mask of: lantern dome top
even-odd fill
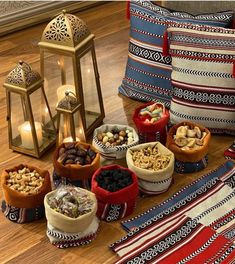
[[[62,13],[57,16],[47,24],[46,28],[44,30],[41,40],[43,42],[60,45],[72,47],[74,47],[87,37],[87,36],[91,34],[85,22],[81,19],[76,16],[71,14],[67,14],[65,10],[63,10]]]
[[[27,88],[29,87],[38,81],[42,79],[39,73],[31,69],[30,65],[25,62],[20,60],[18,64],[16,66],[8,75],[6,79],[5,83],[23,88]]]
[[[78,106],[78,102],[75,96],[74,95],[74,93],[70,91],[66,91],[65,93],[65,97],[59,101],[57,108],[58,108],[71,111],[77,107]],[[72,94],[73,94],[73,95],[69,95]]]

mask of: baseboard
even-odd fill
[[[34,25],[42,22],[51,20],[51,19],[62,11],[62,9],[66,9],[67,12],[73,12],[82,10],[98,5],[106,3],[102,1],[53,1],[49,2],[37,1],[4,1],[0,3],[0,8],[3,12],[0,16],[0,36]]]

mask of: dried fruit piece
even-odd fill
[[[194,130],[196,133],[197,138],[201,138],[202,134],[202,133],[199,127],[195,126],[194,129]]]
[[[187,133],[187,137],[194,138],[196,135],[196,131],[194,130],[188,129],[186,135]]]
[[[190,147],[188,148],[193,148],[196,142],[195,138],[188,138],[188,142],[186,146]]]
[[[182,147],[186,146],[188,142],[187,138],[183,137],[179,137],[175,139],[175,143],[180,147]]]

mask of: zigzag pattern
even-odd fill
[[[171,79],[167,77],[162,75],[150,73],[139,69],[134,67],[129,64],[127,64],[127,67],[137,72],[142,73],[149,76],[162,79],[166,80],[170,80]]]
[[[206,77],[210,77],[225,78],[231,78],[232,80],[233,76],[233,75],[229,73],[215,72],[202,71],[189,69],[185,68],[183,68],[172,66],[172,69],[175,71],[186,74],[202,76]]]
[[[185,50],[171,49],[170,51],[171,55],[187,56],[198,57],[206,59],[210,59],[210,61],[225,60],[232,61],[230,60],[235,60],[235,55],[229,54],[223,54],[211,53],[201,52],[189,51]],[[223,63],[223,61],[220,61],[220,63]],[[226,63],[225,61],[224,63]]]
[[[167,16],[169,16],[184,19],[190,19],[190,18],[194,20],[211,20],[226,21],[226,22],[231,20],[232,14],[231,12],[220,14],[207,14],[199,15],[195,16],[185,12],[174,12],[170,11],[167,9],[166,8],[155,5],[148,1],[139,0],[135,0],[135,3],[141,6],[143,6],[162,15]],[[138,11],[133,8],[132,7],[131,11]]]
[[[231,211],[224,216],[223,216],[219,218],[214,222],[213,221],[210,225],[215,231],[221,227],[225,225],[234,219],[235,219],[235,212],[233,213],[234,210]],[[219,222],[217,223],[215,225],[215,222]]]
[[[142,230],[151,225],[155,222],[159,221],[159,219],[163,219],[165,216],[169,216],[172,213],[178,209],[182,207],[191,201],[195,199],[195,197],[196,197],[205,193],[212,187],[217,185],[217,180],[213,178],[212,179],[208,181],[198,189],[191,193],[183,199],[168,208],[164,210],[160,213],[156,215],[152,218],[146,222],[145,222],[139,226],[136,227],[134,231],[129,232],[119,240],[109,246],[113,249],[117,243],[118,244],[126,240],[127,240],[135,234],[139,234]],[[187,188],[184,188],[179,192],[169,199],[168,201],[173,200],[174,197],[181,192]],[[151,209],[140,215],[148,214],[150,211],[154,209],[154,207]],[[132,220],[134,219],[136,218],[132,218]],[[210,173],[206,174],[209,175]]]
[[[169,65],[171,65],[171,57],[167,56],[163,56],[162,53],[162,52],[145,48],[142,47],[135,44],[133,44],[130,40],[129,47],[129,52],[134,55],[140,57],[138,58],[143,58],[150,61],[157,62]]]
[[[217,209],[225,204],[235,196],[235,189],[233,192],[220,201],[220,202],[209,208],[205,211],[196,217],[195,218],[196,221],[200,221],[200,219],[204,217],[216,209]]]
[[[173,94],[173,92],[166,89],[164,90],[163,88],[156,86],[155,86],[141,82],[137,81],[134,80],[129,78],[126,78],[124,79],[127,84],[133,88],[144,90],[147,92],[150,92],[155,94],[157,90],[157,96],[161,95],[166,96],[172,96]]]
[[[196,122],[200,121],[213,122],[222,122],[227,124],[231,124],[231,125],[235,124],[235,120],[228,120],[221,118],[210,117],[202,116],[193,116],[186,114],[181,113],[173,111],[170,108],[170,113],[176,116],[185,120],[192,120]],[[222,128],[221,130],[223,130]],[[227,131],[226,129],[225,131]],[[218,130],[219,132],[219,129]]]
[[[142,101],[153,102],[160,102],[166,105],[164,106],[168,108],[170,107],[170,102],[167,102],[166,99],[162,99],[158,97],[156,96],[158,95],[149,95],[145,94],[142,92],[138,92],[134,90],[130,87],[128,87],[128,91],[122,84],[119,88],[119,92],[126,95],[128,97]]]
[[[72,234],[67,235],[66,233],[62,233],[58,231],[54,231],[49,229],[47,230],[47,234],[61,240],[73,241],[76,240],[81,239],[81,236],[79,235],[70,235]],[[89,239],[89,236],[88,237]]]
[[[219,264],[223,262],[232,252],[234,249],[235,251],[235,245],[231,245],[225,252],[212,263],[210,264]],[[232,262],[230,263],[232,264]]]
[[[185,258],[183,259],[179,262],[176,264],[184,264],[189,261],[191,260],[205,250],[215,241],[218,236],[218,234],[214,234],[213,236],[209,238],[209,239],[203,246],[199,248],[194,252]]]
[[[233,40],[227,39],[229,40],[223,39],[216,39],[204,38],[193,36],[189,36],[178,34],[174,34],[171,38],[172,44],[175,42],[182,42],[184,46],[186,42],[188,44],[193,44],[198,45],[198,44],[202,45],[206,45],[216,47],[223,47],[224,49],[230,47],[232,47],[232,49],[235,45],[235,41]]]
[[[88,240],[86,241],[80,241],[82,242],[77,241],[65,242],[60,242],[58,243],[54,242],[53,245],[54,245],[58,248],[67,248],[72,247],[83,246],[88,244],[92,242],[92,240]]]
[[[132,27],[131,30],[135,32],[137,32],[141,34],[147,35],[152,37],[163,38],[163,36],[159,34],[155,34],[150,32],[138,29],[134,27]]]
[[[183,89],[175,87],[174,88],[174,95],[173,99],[178,99],[178,101],[189,101],[204,104],[208,104],[220,106],[223,105],[223,107],[231,108],[229,109],[235,111],[234,107],[235,105],[235,96],[230,93],[223,94],[219,93],[207,92],[195,92],[192,90],[188,90],[184,88]]]

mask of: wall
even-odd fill
[[[48,20],[52,19],[56,15],[62,11],[62,9],[66,9],[69,12],[78,11],[91,6],[101,4],[102,2],[98,3],[98,1],[0,1],[0,36],[32,25]]]

